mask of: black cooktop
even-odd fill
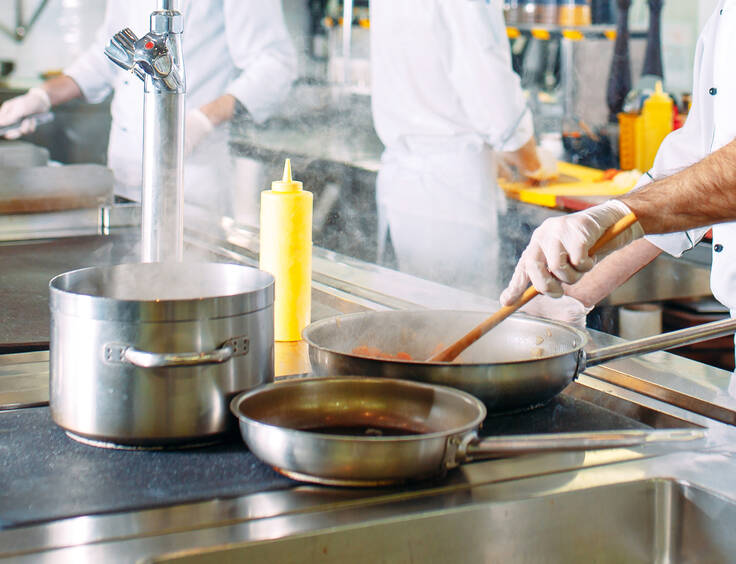
[[[106,449],[83,444],[71,439],[52,421],[48,406],[0,412],[0,529],[49,521],[74,516],[144,509],[223,497],[232,497],[257,491],[287,488],[296,484],[256,459],[236,434],[230,442],[205,448],[155,451]]]
[[[275,472],[249,452],[237,434],[230,442],[206,448],[159,451],[112,450],[85,445],[72,440],[52,422],[48,406],[0,412],[0,529],[42,523],[69,517],[145,509],[218,498],[229,498],[255,492],[291,488],[297,483]],[[488,417],[481,432],[483,436],[533,433],[648,428],[644,425],[586,401],[560,394],[544,406],[521,413]],[[424,486],[415,484],[411,488]]]

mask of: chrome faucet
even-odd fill
[[[114,35],[104,52],[117,65],[137,75],[144,83],[144,100],[141,261],[148,262],[183,260],[183,168],[185,99],[186,87],[181,42],[183,19],[175,0],[159,0],[157,10],[150,15],[150,31],[139,39],[128,27]]]

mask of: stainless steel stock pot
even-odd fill
[[[50,404],[53,420],[75,438],[92,442],[136,446],[152,446],[208,442],[229,430],[232,422],[228,407],[230,399],[237,393],[274,380],[273,277],[265,272],[241,265],[218,263],[136,263],[79,269],[59,275],[50,281]]]

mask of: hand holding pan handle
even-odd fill
[[[438,353],[429,358],[427,362],[451,362],[468,347],[539,294],[533,286],[530,286],[516,302],[508,306],[504,306],[461,338]],[[605,245],[634,224],[638,220],[634,214],[630,213],[618,221],[605,232],[589,252],[589,256],[593,256]]]

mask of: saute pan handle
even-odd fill
[[[632,430],[560,433],[498,437],[480,439],[473,437],[458,449],[456,456],[459,462],[466,462],[474,460],[532,453],[567,451],[577,451],[610,448],[629,447],[652,443],[666,443],[699,440],[706,435],[701,429],[667,429],[663,430]]]
[[[700,342],[710,339],[733,334],[736,330],[736,319],[729,318],[722,320],[703,324],[687,328],[610,346],[587,352],[585,356],[585,364],[581,369],[613,360],[656,351],[660,351]]]
[[[107,362],[130,364],[140,368],[156,368],[171,367],[194,366],[223,363],[235,356],[247,355],[249,342],[246,337],[237,337],[229,340],[216,350],[204,352],[159,353],[140,350],[128,345],[109,344],[104,347],[104,357]]]

